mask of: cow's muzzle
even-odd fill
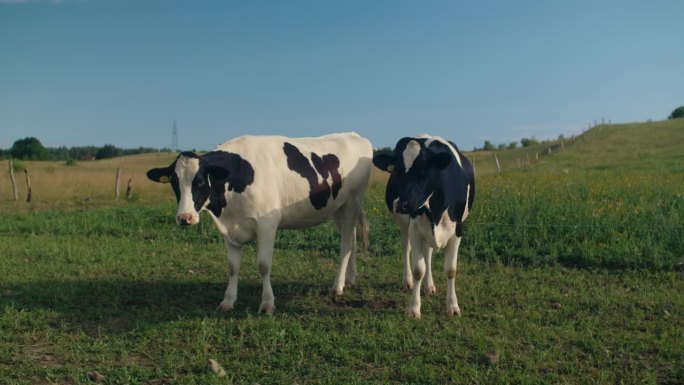
[[[181,213],[183,214],[178,214],[176,219],[178,224],[182,226],[187,226],[191,225],[196,224],[196,221],[192,213]]]
[[[395,213],[400,214],[410,214],[409,203],[406,201],[403,202],[399,201],[395,201],[394,210]]]

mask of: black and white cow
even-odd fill
[[[452,315],[460,315],[455,289],[458,251],[463,231],[462,226],[472,207],[475,191],[473,167],[469,160],[459,152],[456,145],[436,136],[421,135],[416,137],[405,137],[398,141],[392,154],[380,154],[374,157],[373,162],[377,167],[390,173],[386,191],[386,203],[400,229],[402,240],[404,267],[404,287],[414,290],[408,310],[408,315],[420,319],[421,313],[420,289],[424,278],[426,292],[433,295],[436,291],[431,272],[431,258],[433,249],[445,249],[444,269],[447,277],[447,314]]]
[[[313,138],[290,138],[279,136],[243,136],[224,143],[215,150],[203,155],[183,151],[169,167],[150,169],[147,174],[149,179],[159,182],[170,182],[178,202],[176,220],[179,225],[193,225],[199,222],[199,212],[204,210],[209,213],[220,233],[225,237],[230,273],[227,290],[219,308],[223,310],[232,310],[237,297],[238,275],[240,271],[243,245],[254,240],[258,242],[257,262],[263,285],[262,300],[259,311],[271,313],[275,308],[270,278],[275,238],[277,229],[307,228],[320,224],[332,217],[341,235],[340,265],[333,288],[336,295],[342,295],[345,284],[353,284],[356,276],[355,233],[361,221],[363,198],[370,176],[372,149],[370,142],[355,133],[342,133]]]

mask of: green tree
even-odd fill
[[[527,147],[532,145],[536,145],[540,143],[539,142],[535,137],[530,137],[532,138],[525,138],[521,139],[521,143],[523,147]]]
[[[373,150],[373,155],[375,156],[381,154],[391,154],[393,153],[393,149],[390,147],[381,147],[383,148],[378,148]]]
[[[680,106],[673,111],[668,118],[669,119],[673,119],[680,118],[684,117],[684,106]]]
[[[28,137],[26,138],[15,141],[10,151],[10,153],[13,158],[27,160],[48,160],[50,157],[49,153],[37,138],[33,137]]]
[[[487,151],[491,151],[495,150],[495,146],[489,140],[485,140],[483,150]]]
[[[118,148],[111,144],[107,144],[98,150],[96,154],[96,159],[104,159],[122,156],[123,152],[123,150],[119,148]]]

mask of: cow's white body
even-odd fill
[[[369,141],[355,134],[337,134],[316,138],[293,139],[275,136],[264,137],[246,136],[225,143],[216,149],[223,151],[230,151],[238,154],[255,165],[255,179],[253,185],[240,195],[226,191],[227,206],[219,218],[212,216],[217,227],[226,238],[230,272],[229,284],[220,307],[225,310],[232,309],[237,295],[237,283],[241,260],[241,245],[256,239],[258,243],[258,264],[263,283],[262,301],[260,311],[270,312],[275,309],[274,298],[270,282],[270,274],[276,230],[280,228],[305,228],[320,224],[333,217],[341,235],[340,266],[333,287],[336,295],[342,295],[345,283],[353,284],[356,277],[355,229],[361,218],[363,205],[363,196],[369,180],[372,154],[372,147]],[[282,151],[284,141],[292,143],[304,152],[335,153],[341,161],[340,169],[343,183],[339,195],[321,210],[315,209],[308,200],[309,187],[299,175],[285,166],[287,162]]]
[[[240,244],[257,239],[253,227],[257,222],[261,225],[277,225],[277,228],[290,229],[311,227],[323,223],[347,204],[362,204],[362,198],[369,180],[372,151],[371,143],[356,134],[335,134],[314,138],[288,138],[280,136],[243,136],[224,143],[216,148],[217,151],[225,151],[238,154],[253,165],[255,169],[254,182],[242,193],[226,192],[227,206],[219,218],[212,215],[220,232],[230,238],[233,230],[242,236],[234,242]],[[309,187],[300,175],[286,167],[287,162],[282,150],[284,141],[297,146],[302,152],[333,153],[339,157],[341,164],[342,187],[336,199],[330,199],[325,207],[319,210],[315,209],[308,200]]]
[[[342,133],[313,138],[290,138],[279,136],[243,136],[224,143],[214,150],[238,155],[253,166],[253,182],[241,192],[232,191],[227,183],[225,194],[226,204],[218,216],[208,210],[217,228],[225,238],[230,270],[229,283],[223,300],[220,305],[221,310],[232,309],[237,297],[238,276],[240,271],[243,245],[256,240],[258,244],[257,262],[263,285],[262,300],[259,311],[272,312],[275,308],[270,279],[276,230],[312,227],[332,218],[341,234],[340,265],[333,287],[335,294],[341,295],[346,284],[354,284],[356,276],[355,235],[357,226],[361,221],[364,194],[369,180],[372,154],[372,147],[369,141],[354,133]],[[288,160],[283,151],[284,143],[292,144],[312,163],[311,154],[334,154],[339,160],[339,175],[341,179],[341,186],[335,197],[330,197],[324,207],[315,208],[309,198],[311,188],[308,181],[295,171],[288,167]],[[193,206],[190,188],[181,191],[177,216],[190,224],[197,223],[199,215]],[[187,185],[192,182],[193,172],[199,169],[199,159],[181,157],[176,162],[177,177]],[[321,175],[316,173],[319,182],[323,182]]]

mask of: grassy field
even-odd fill
[[[684,125],[682,121],[597,127],[572,141],[545,144],[498,153],[505,171],[497,176],[492,153],[473,153],[477,171],[477,198],[462,244],[457,289],[463,317],[449,319],[444,313],[444,280],[441,254],[434,261],[437,295],[423,299],[423,318],[417,322],[404,316],[410,293],[402,289],[398,234],[383,205],[383,175],[375,174],[367,196],[366,211],[371,223],[371,250],[360,257],[358,284],[338,299],[328,293],[336,273],[338,238],[330,224],[306,231],[284,231],[279,234],[272,277],[277,309],[273,316],[257,315],[261,291],[253,244],[245,253],[236,311],[226,314],[215,310],[225,291],[227,268],[224,244],[206,217],[201,226],[183,230],[174,225],[175,201],[169,188],[143,180],[146,168],[171,162],[173,154],[155,154],[68,166],[56,163],[23,163],[31,172],[35,202],[11,202],[8,184],[1,179],[0,195],[0,384],[88,384],[87,372],[99,371],[107,384],[433,384],[437,383],[528,384],[676,384],[684,382]],[[133,179],[134,199],[113,202],[115,168],[122,168],[122,180]],[[518,167],[516,159],[553,145],[552,153]],[[208,359],[214,359],[227,371],[222,379],[207,369]]]

